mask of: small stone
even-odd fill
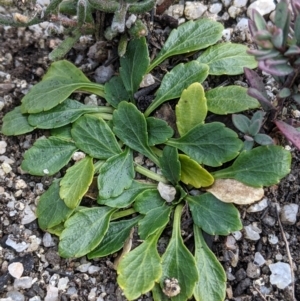
[[[25,296],[21,293],[17,291],[10,291],[7,293],[7,297],[11,298],[14,301],[25,301]]]
[[[222,0],[223,5],[226,7],[228,7],[231,3],[232,0]]]
[[[268,265],[271,271],[270,280],[270,281],[272,285],[276,285],[279,289],[283,289],[287,287],[292,281],[291,274],[291,270],[289,264],[280,262],[277,263]]]
[[[263,223],[269,226],[274,226],[276,222],[276,219],[274,217],[267,215],[263,218],[262,222],[263,220]]]
[[[295,118],[299,118],[300,116],[300,111],[298,110],[292,110],[292,113]]]
[[[263,198],[262,200],[250,206],[247,210],[247,212],[259,212],[265,209],[266,207],[267,209],[268,204],[268,200],[267,198]]]
[[[58,288],[51,285],[48,285],[47,288],[47,293],[45,299],[45,301],[57,301],[59,300],[58,296],[58,292],[59,292]]]
[[[39,296],[35,296],[31,298],[27,301],[41,301],[41,298]]]
[[[260,269],[257,265],[251,262],[249,262],[247,266],[247,268],[246,272],[248,277],[254,279],[258,278],[260,275],[261,274]]]
[[[281,261],[283,258],[282,254],[279,253],[275,255],[275,259],[278,261]]]
[[[231,18],[235,19],[241,12],[242,11],[241,8],[233,6],[230,6],[228,10],[228,14],[229,14]]]
[[[175,187],[174,187],[170,185],[165,184],[161,182],[160,181],[157,187],[158,191],[159,191],[160,195],[165,201],[169,203],[173,201],[175,199],[176,191]]]
[[[184,9],[184,5],[180,4],[174,4],[176,5],[171,5],[167,11],[166,13],[171,16],[175,18],[176,19],[178,19],[183,16]]]
[[[250,239],[248,240],[253,240],[255,241],[260,239],[260,234],[258,233],[261,233],[261,230],[252,224],[249,225],[244,227],[245,234],[245,238]]]
[[[187,1],[185,4],[184,14],[185,14],[186,19],[191,20],[195,20],[199,18],[206,12],[207,8],[208,7],[204,5],[200,2],[193,2]]]
[[[296,223],[297,213],[298,213],[299,205],[290,203],[292,204],[290,204],[284,205],[281,210],[280,217],[281,221],[283,224],[292,225]]]
[[[57,285],[58,290],[64,291],[65,290],[66,290],[69,280],[69,278],[67,277],[62,277],[64,278],[60,278]]]
[[[240,240],[242,238],[242,234],[241,231],[235,231],[231,233],[234,237],[236,240]]]
[[[17,251],[17,252],[21,252],[27,249],[28,248],[28,244],[24,242],[19,243],[15,242],[12,238],[14,236],[10,235],[9,235],[6,241],[6,245],[10,246],[11,247]]]
[[[93,288],[92,288],[88,296],[88,300],[91,301],[95,301],[96,299],[96,294],[97,288],[95,287]]]
[[[269,233],[268,238],[269,243],[274,245],[278,243],[278,237],[274,234],[270,234]]]
[[[231,36],[232,30],[231,28],[226,28],[228,29],[224,29],[222,33],[222,37],[223,37],[225,41],[229,41],[231,40]]]
[[[99,272],[101,268],[99,266],[91,265],[88,269],[88,273],[91,274],[93,274]]]
[[[46,247],[50,247],[55,246],[55,244],[52,237],[50,233],[46,232],[43,237],[43,245]]]
[[[13,277],[18,279],[22,276],[24,269],[23,264],[19,262],[14,262],[10,264],[9,263],[8,270],[11,276],[13,276]]]
[[[245,279],[247,275],[245,270],[242,268],[241,268],[236,272],[235,276],[237,281],[239,282]]]
[[[91,265],[90,261],[89,263],[82,264],[75,269],[83,273],[87,272],[89,267],[91,266]]]
[[[95,81],[100,84],[103,84],[109,81],[110,79],[115,73],[114,67],[111,65],[107,66],[103,65],[99,67],[95,70],[94,77]]]
[[[248,6],[247,12],[247,16],[250,18],[252,14],[252,9],[254,9],[258,11],[263,16],[270,13],[274,10],[275,10],[275,4],[273,0],[259,0],[255,1]]]
[[[90,95],[84,98],[84,104],[89,105],[96,106],[98,105],[97,96],[93,94],[91,95]]]
[[[75,152],[72,157],[73,160],[77,162],[78,161],[79,161],[86,157],[85,153],[81,152]]]
[[[229,236],[226,237],[225,244],[226,249],[231,250],[236,250],[237,248],[236,244],[236,240],[235,240],[234,236],[229,235]]]
[[[261,266],[266,262],[264,258],[261,254],[260,252],[256,252],[255,255],[254,259],[254,263],[258,266]]]
[[[35,220],[36,218],[35,214],[32,210],[28,204],[26,204],[24,211],[24,215],[21,221],[21,222],[23,225],[28,224]]]
[[[154,78],[150,73],[145,75],[144,76],[140,85],[140,88],[147,87],[154,84],[155,82]]]
[[[0,141],[0,154],[4,154],[6,151],[7,143],[4,141]]]
[[[14,288],[17,289],[26,289],[31,288],[32,284],[32,277],[24,276],[26,277],[22,277],[18,279],[15,279],[14,284]]]
[[[15,188],[18,189],[23,189],[27,187],[27,186],[26,182],[22,179],[18,179],[17,181],[16,179]]]
[[[209,9],[209,12],[213,14],[217,14],[222,11],[223,6],[222,5],[221,3],[214,3],[213,5],[212,3]]]
[[[233,2],[233,6],[242,8],[246,6],[248,1],[249,0],[234,0]]]
[[[3,171],[7,174],[11,172],[12,171],[12,167],[7,163],[6,164],[5,162],[1,164],[1,167]]]

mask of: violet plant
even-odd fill
[[[259,12],[253,9],[252,13],[252,17],[249,21],[249,28],[258,49],[254,49],[248,50],[248,53],[254,56],[258,62],[258,68],[262,71],[272,76],[277,83],[279,91],[276,97],[275,101],[271,102],[267,94],[264,83],[258,73],[245,67],[245,75],[249,84],[248,94],[256,99],[261,103],[262,107],[268,114],[268,118],[275,123],[277,127],[287,139],[300,149],[300,132],[292,126],[293,120],[288,123],[279,119],[286,100],[292,100],[300,105],[300,90],[299,92],[300,77],[300,0],[281,0],[276,7],[274,24],[269,26]],[[290,3],[291,11],[289,8]]]

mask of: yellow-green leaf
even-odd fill
[[[79,204],[80,201],[84,195],[87,191],[93,179],[94,171],[93,161],[91,157],[87,156],[86,157],[68,169],[65,175],[60,183],[61,188],[60,189],[60,196],[64,201],[67,206],[72,209],[76,208]]]
[[[214,180],[213,176],[205,169],[199,164],[186,155],[180,154],[179,156],[179,160],[181,164],[181,181],[185,183],[185,184],[189,184],[195,187],[196,188],[205,187],[209,186],[213,184]]]
[[[203,88],[200,83],[193,83],[186,89],[182,93],[179,101],[176,107],[176,122],[178,130],[181,136],[185,134],[195,126],[200,123],[204,123],[207,113],[207,103]]]

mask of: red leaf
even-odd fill
[[[293,127],[282,121],[277,120],[275,123],[277,127],[287,139],[291,142],[300,150],[300,132],[298,131]]]

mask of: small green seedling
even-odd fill
[[[66,173],[60,178],[55,178],[51,186],[40,198],[37,209],[38,222],[41,229],[59,235],[59,254],[64,258],[80,257],[86,255],[89,259],[108,256],[124,248],[116,265],[118,276],[117,280],[128,300],[133,300],[150,291],[155,301],[164,300],[184,301],[194,296],[195,300],[220,301],[225,299],[226,287],[225,271],[203,238],[203,232],[213,235],[226,235],[242,228],[239,212],[232,203],[250,203],[263,197],[263,187],[275,184],[290,172],[291,154],[282,147],[273,145],[256,147],[250,150],[243,150],[243,143],[235,132],[220,122],[205,122],[208,112],[221,115],[231,114],[259,107],[258,101],[247,95],[247,88],[232,86],[212,89],[206,92],[201,84],[209,75],[238,74],[243,72],[243,67],[256,68],[256,61],[246,53],[247,48],[242,45],[227,43],[215,44],[220,40],[223,28],[221,24],[208,19],[190,21],[173,30],[161,51],[151,64],[145,37],[130,41],[125,55],[120,60],[120,73],[103,86],[90,82],[78,68],[66,61],[54,62],[41,82],[34,86],[23,99],[21,104],[3,118],[2,132],[6,135],[18,135],[30,132],[37,128],[51,130],[51,136],[37,140],[31,148],[25,152],[22,169],[35,176],[55,176],[63,167],[68,166]],[[202,54],[195,60],[177,65],[164,76],[151,104],[144,113],[138,110],[134,97],[144,75],[170,56],[201,50]],[[177,131],[179,136],[174,137],[174,129],[164,121],[150,115],[162,104],[173,99],[179,99],[175,109]],[[189,211],[193,221],[193,246],[190,250],[183,241],[181,230],[181,216]],[[95,94],[105,99],[109,105],[101,106],[87,106],[69,97],[75,92]],[[173,229],[165,252],[159,253],[157,247],[158,241],[168,224]],[[151,160],[160,172],[153,172],[133,160],[134,153],[138,153]],[[91,207],[84,206],[82,200],[94,182],[97,187],[97,194]],[[133,227],[139,236],[141,243],[131,251],[129,247]],[[85,152],[85,157],[73,165],[71,159],[76,151]],[[224,193],[224,182],[229,182],[232,191]],[[137,180],[136,173],[144,176],[144,180]],[[198,190],[198,196],[191,193],[192,188]]]

